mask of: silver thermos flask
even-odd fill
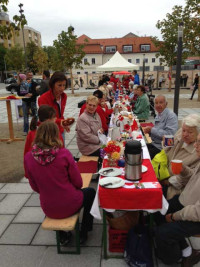
[[[141,179],[142,159],[142,150],[141,141],[131,140],[126,143],[125,148],[124,155],[125,153],[125,177],[127,180],[136,181],[140,180]]]

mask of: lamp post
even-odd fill
[[[180,22],[178,28],[178,47],[177,52],[176,69],[176,80],[175,84],[174,101],[174,113],[178,116],[179,99],[180,83],[181,65],[182,58],[182,54],[183,36],[183,22]]]
[[[143,86],[145,86],[145,54],[143,54],[143,68],[142,81]]]
[[[25,63],[25,67],[27,71],[27,59],[26,52],[25,41],[24,30],[24,26],[21,26],[22,30],[23,42],[24,49]],[[24,10],[22,9],[23,5],[21,2],[19,5],[18,5],[20,9],[19,12],[21,16],[22,19],[24,15],[23,16]]]

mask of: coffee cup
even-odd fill
[[[175,160],[171,160],[171,167],[173,174],[180,174],[180,173],[182,169],[182,160],[173,159]]]
[[[173,147],[174,145],[174,136],[172,135],[164,135],[164,146],[167,147]]]

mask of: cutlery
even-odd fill
[[[100,185],[103,187],[107,187],[108,186],[117,184],[121,182],[121,180],[118,180],[118,181],[106,183],[107,184]]]
[[[102,175],[106,175],[111,172],[115,170],[111,168],[111,169],[106,170],[102,172]]]

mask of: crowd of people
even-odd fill
[[[41,206],[46,216],[58,219],[68,217],[84,208],[83,217],[80,231],[82,244],[87,241],[88,231],[92,231],[93,219],[90,211],[95,195],[95,190],[91,188],[82,188],[82,179],[76,163],[70,151],[65,148],[65,131],[70,132],[70,127],[65,124],[64,112],[67,100],[65,91],[67,79],[62,72],[55,72],[50,79],[49,72],[44,72],[44,83],[41,88],[38,102],[39,110],[36,109],[36,98],[37,94],[35,86],[31,79],[31,75],[19,74],[18,94],[27,97],[23,99],[24,121],[24,132],[28,133],[24,151],[24,162],[25,174],[33,190],[39,193]],[[166,216],[155,214],[155,220],[157,225],[155,229],[156,254],[165,264],[172,264],[182,259],[183,266],[193,266],[186,264],[200,261],[200,254],[195,251],[185,242],[185,238],[200,233],[200,205],[199,182],[200,168],[199,164],[200,152],[200,115],[192,114],[183,119],[181,128],[178,130],[178,119],[176,114],[167,108],[167,100],[165,96],[159,94],[155,99],[155,109],[157,113],[153,126],[147,126],[143,128],[144,133],[151,135],[152,143],[147,145],[152,160],[163,150],[163,137],[167,135],[174,136],[174,146],[165,148],[164,149],[167,158],[169,177],[162,181],[163,192],[169,203],[169,207]],[[84,155],[91,156],[100,156],[101,141],[99,135],[103,134],[107,135],[110,117],[113,111],[113,105],[120,93],[126,95],[129,100],[132,111],[141,121],[148,120],[150,111],[150,103],[144,86],[140,84],[140,80],[136,70],[133,76],[127,76],[122,85],[113,73],[110,78],[104,74],[99,83],[99,89],[94,91],[93,95],[88,96],[86,102],[81,108],[76,127],[77,144],[80,152]],[[178,175],[174,175],[169,162],[176,158],[183,161],[182,172]],[[67,244],[71,237],[71,232],[60,232],[61,244]],[[28,115],[28,108],[32,109],[33,116],[29,132]]]

